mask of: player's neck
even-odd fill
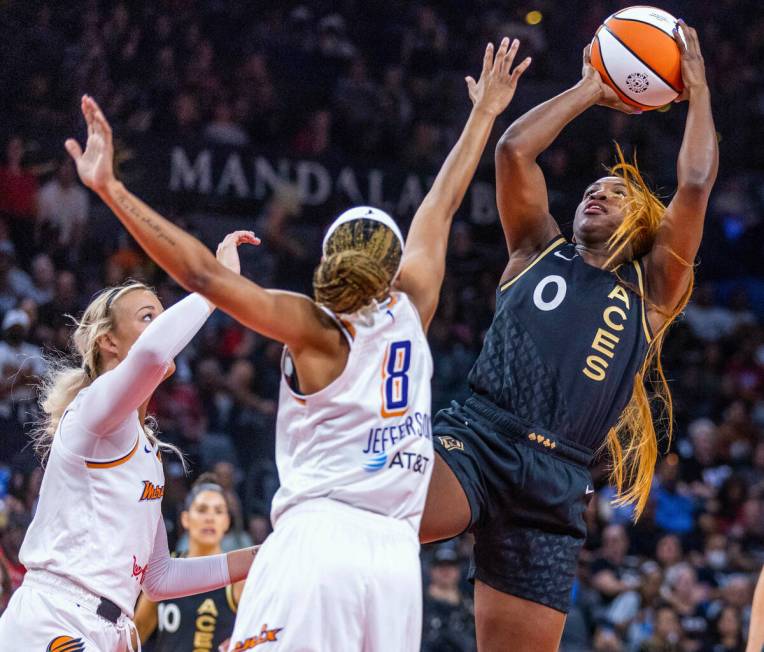
[[[587,264],[602,269],[608,268],[611,269],[617,268],[621,261],[617,259],[608,264],[612,255],[612,252],[605,242],[601,247],[599,246],[590,244],[576,243],[575,246],[577,252]]]
[[[189,543],[188,557],[201,557],[219,554],[223,551],[222,550],[219,544],[212,546],[208,546],[191,541]]]

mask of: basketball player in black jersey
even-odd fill
[[[645,386],[645,373],[660,369],[660,349],[666,328],[686,303],[692,284],[692,265],[700,243],[707,202],[717,171],[719,153],[697,32],[679,21],[686,43],[675,32],[682,54],[682,72],[689,108],[677,167],[678,189],[667,208],[648,190],[637,168],[622,160],[607,176],[591,183],[575,213],[573,242],[566,241],[550,213],[544,176],[536,160],[569,122],[596,103],[633,113],[600,78],[584,52],[583,79],[572,88],[528,112],[508,128],[496,149],[497,199],[510,257],[497,293],[495,317],[468,380],[473,394],[465,403],[440,412],[433,424],[436,463],[421,528],[422,541],[448,539],[469,529],[475,536],[475,609],[479,651],[545,652],[558,649],[579,553],[586,534],[583,512],[593,488],[588,468],[594,452],[606,442],[613,458],[614,479],[623,502],[633,502],[638,515],[647,500],[658,448]]]
[[[218,652],[219,646],[229,639],[233,630],[237,605],[245,582],[239,582],[224,588],[188,597],[153,603],[144,595],[140,596],[134,620],[142,642],[146,642],[154,634],[152,652],[193,652],[207,650]],[[221,541],[230,525],[230,516],[224,490],[213,474],[202,474],[198,479],[187,496],[184,510],[181,515],[181,522],[189,537],[188,556],[195,557],[221,553]]]

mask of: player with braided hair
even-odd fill
[[[94,100],[85,96],[82,105],[89,132],[85,153],[74,140],[66,141],[83,182],[100,195],[149,255],[181,285],[199,293],[251,329],[285,344],[276,439],[276,457],[281,485],[272,505],[274,532],[259,551],[243,593],[232,640],[232,650],[244,650],[269,641],[280,641],[280,650],[409,651],[419,650],[422,600],[418,532],[434,458],[430,426],[432,361],[425,333],[435,311],[443,278],[449,228],[482,154],[497,116],[506,108],[530,59],[511,69],[519,43],[505,38],[496,52],[492,44],[487,45],[480,79],[466,78],[473,107],[463,131],[413,219],[406,244],[395,220],[378,208],[357,207],[345,212],[331,225],[323,243],[323,259],[315,273],[315,298],[261,287],[225,269],[200,242],[150,209],[114,178],[111,129]],[[238,243],[254,241],[254,234],[242,231],[233,236]]]

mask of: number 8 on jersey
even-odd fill
[[[406,413],[408,407],[409,379],[408,375],[411,359],[411,342],[406,340],[393,342],[388,347],[382,366],[382,400],[381,417],[386,418],[401,416]]]

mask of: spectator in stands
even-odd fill
[[[725,606],[713,624],[705,643],[702,648],[702,652],[743,652],[744,648],[742,629],[741,614],[735,607],[729,606]]]
[[[678,616],[674,610],[668,605],[662,605],[656,610],[654,630],[649,639],[640,644],[637,652],[681,652],[680,642],[682,637],[682,631]]]
[[[671,606],[678,616],[681,624],[684,638],[692,641],[692,645],[688,644],[691,652],[698,649],[708,631],[707,596],[702,586],[698,583],[695,569],[689,563],[679,563],[666,572],[666,582],[663,593],[664,600]]]
[[[424,627],[422,648],[424,652],[460,652],[471,647],[475,637],[472,603],[463,597],[460,587],[461,571],[459,555],[451,543],[439,545],[435,551],[429,574],[429,583],[425,590],[423,620]]]
[[[638,577],[628,565],[626,556],[628,552],[629,544],[628,536],[623,525],[609,525],[602,532],[602,547],[592,564],[591,571],[591,585],[600,594],[603,604],[608,605],[621,593],[637,589],[640,584]]]
[[[6,144],[4,164],[0,168],[0,219],[5,219],[10,223],[11,235],[16,246],[22,253],[27,259],[33,243],[32,237],[37,211],[37,200],[38,184],[35,175],[23,165],[25,146],[22,137],[18,135],[12,135]]]
[[[71,267],[77,264],[89,217],[90,201],[88,192],[79,184],[73,162],[68,157],[60,163],[55,176],[40,188],[37,208],[36,239],[37,246],[53,256],[58,262],[67,267]]]
[[[0,342],[0,426],[3,430],[0,446],[0,459],[10,460],[13,454],[21,450],[25,443],[25,436],[22,428],[23,424],[35,420],[36,397],[35,384],[39,381],[46,369],[41,350],[26,340],[32,325],[27,313],[19,309],[7,311],[2,322],[3,341]]]
[[[56,275],[56,269],[50,256],[44,253],[39,253],[32,260],[31,266],[32,276],[32,287],[29,296],[36,303],[38,307],[45,305],[52,301],[55,295]]]
[[[16,249],[10,240],[0,240],[0,312],[5,312],[15,307],[22,298],[28,297],[33,294],[33,284],[28,274],[15,265],[15,259]]]
[[[18,557],[20,548],[27,529],[31,522],[31,517],[23,511],[11,511],[4,529],[0,531],[0,566],[4,566],[8,574],[12,591],[16,590],[21,584],[26,571],[25,567],[21,564]]]

